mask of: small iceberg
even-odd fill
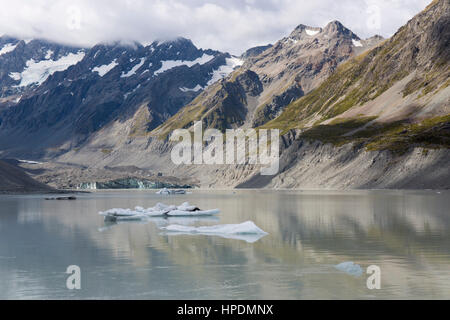
[[[186,194],[186,191],[184,190],[172,190],[165,188],[162,189],[156,192],[156,194],[163,195],[167,195],[182,194]]]
[[[220,213],[220,209],[202,210],[195,206],[190,205],[187,201],[179,206],[171,205],[167,205],[160,203],[157,204],[153,207],[147,209],[137,206],[134,210],[126,209],[116,208],[101,212],[98,213],[106,218],[104,220],[111,221],[129,221],[145,219],[152,217],[188,217],[211,216]]]
[[[204,226],[196,227],[181,225],[170,225],[166,227],[159,228],[167,233],[165,234],[186,235],[211,235],[218,236],[229,239],[234,239],[243,240],[249,243],[252,243],[269,234],[257,226],[252,221],[248,221],[240,224],[229,224],[210,226]]]
[[[350,275],[355,276],[360,276],[363,274],[363,270],[361,266],[351,261],[347,261],[349,262],[344,262],[339,264],[335,266],[335,268]]]

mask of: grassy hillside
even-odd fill
[[[323,84],[309,94],[290,104],[280,116],[263,127],[270,128],[280,128],[285,132],[290,129],[309,127],[312,123],[316,125],[324,121],[335,117],[354,107],[360,106],[378,97],[400,80],[414,72],[415,76],[407,84],[402,92],[404,97],[416,93],[419,98],[425,95],[436,93],[449,85],[450,62],[450,50],[449,46],[450,32],[450,18],[448,1],[434,1],[427,9],[410,21],[407,25],[400,28],[394,36],[377,47],[340,65],[334,74],[327,79]]]

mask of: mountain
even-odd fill
[[[282,155],[282,173],[270,181],[255,175],[241,186],[303,187],[416,188],[449,188],[450,174],[448,169],[450,156],[450,65],[450,2],[442,0],[433,2],[422,12],[412,19],[391,38],[379,46],[342,64],[336,71],[314,91],[290,104],[280,116],[263,126],[267,128],[280,128],[285,134],[285,149]]]
[[[5,154],[35,157],[47,162],[39,168],[46,171],[33,177],[61,188],[70,186],[70,181],[81,185],[95,173],[95,179],[115,179],[116,171],[108,169],[129,166],[140,168],[139,178],[150,176],[176,177],[178,182],[205,187],[225,188],[315,188],[338,189],[373,188],[450,188],[449,156],[450,152],[449,54],[450,24],[449,1],[436,0],[387,40],[377,36],[364,40],[335,20],[322,29],[300,25],[287,37],[266,48],[251,50],[242,59],[223,53],[192,48],[186,39],[169,42],[156,42],[149,46],[116,44],[99,46],[90,49],[68,48],[66,55],[85,53],[82,60],[64,70],[53,72],[40,84],[21,85],[23,78],[28,79],[27,70],[10,70],[8,74],[17,79],[6,88],[0,113],[0,150]],[[167,138],[175,128],[191,128],[196,120],[201,120],[204,128],[275,128],[281,130],[280,170],[275,176],[259,176],[259,165],[175,165],[171,160],[172,145]],[[174,60],[181,51],[192,52],[181,60]],[[127,171],[120,179],[136,174]],[[185,43],[183,50],[172,48]]]
[[[279,115],[286,106],[294,100],[308,93],[326,79],[336,68],[342,62],[376,45],[382,38],[376,37],[366,41],[361,39],[355,34],[337,21],[332,21],[324,28],[317,28],[304,25],[297,26],[288,37],[283,38],[272,46],[252,49],[244,55],[246,60],[242,67],[235,71],[227,78],[211,86],[173,117],[156,130],[155,134],[165,137],[176,126],[189,127],[193,122],[201,119],[206,127],[212,127],[223,130],[227,128],[244,127],[255,127],[263,124]],[[255,51],[260,53],[255,55]]]
[[[183,169],[183,173],[198,177],[203,186],[253,188],[324,188],[329,189],[364,188],[450,188],[450,174],[448,170],[450,155],[450,124],[449,53],[450,26],[449,1],[433,1],[427,8],[412,19],[391,38],[381,42],[379,36],[366,40],[367,47],[371,42],[372,48],[356,52],[354,56],[338,64],[335,69],[321,79],[320,72],[311,77],[311,69],[303,65],[298,69],[300,88],[308,88],[304,95],[289,102],[272,120],[265,122],[270,116],[270,112],[255,124],[263,128],[280,129],[283,135],[281,148],[280,171],[276,176],[260,176],[258,166],[216,166],[197,168],[191,165]],[[159,137],[165,137],[176,125],[190,127],[194,120],[202,119],[204,125],[223,129],[232,126],[245,127],[246,108],[250,97],[258,99],[265,93],[255,92],[247,80],[256,74],[264,89],[267,85],[258,68],[258,61],[268,76],[274,67],[273,75],[287,76],[275,68],[284,55],[271,61],[267,59],[274,50],[288,41],[292,43],[299,39],[295,34],[302,36],[307,27],[299,26],[290,38],[286,38],[256,57],[250,59],[230,76],[206,90],[190,104],[155,131]],[[238,108],[230,108],[231,96],[229,87],[240,93]],[[356,39],[348,32],[343,32],[357,48],[364,48],[364,42]],[[323,29],[346,31],[336,22]],[[273,84],[275,77],[268,77]],[[291,63],[296,60],[286,59]]]
[[[245,60],[259,55],[266,50],[272,47],[273,45],[271,44],[267,44],[269,45],[258,46],[248,49],[241,55],[241,59],[243,59]]]
[[[134,130],[150,130],[158,126],[197,96],[205,87],[231,72],[235,64],[239,64],[240,60],[227,54],[212,50],[197,49],[189,39],[180,38],[170,41],[156,41],[146,47],[136,43],[125,44],[119,43],[97,45],[91,48],[72,48],[40,40],[25,41],[3,36],[0,40],[0,77],[2,85],[0,93],[0,147],[3,156],[24,156],[33,158],[52,157],[78,147],[91,135],[111,123],[117,121],[122,122],[139,113],[139,126]]]
[[[55,191],[55,190],[42,183],[39,182],[31,178],[26,172],[15,165],[6,161],[0,160],[0,194],[6,192],[10,193],[37,192],[51,192]]]
[[[401,126],[405,126],[412,130],[415,124],[422,124],[420,130],[448,121],[449,107],[449,70],[450,52],[449,48],[450,30],[450,5],[448,1],[434,1],[426,10],[412,19],[396,33],[393,37],[374,49],[342,64],[334,74],[308,95],[291,103],[279,117],[268,123],[266,127],[279,128],[285,131],[292,129],[309,129],[308,133],[324,131],[338,124],[348,140],[353,134],[360,135],[367,131],[375,129],[388,132]],[[361,124],[361,130],[353,131]],[[346,123],[351,123],[345,131]],[[338,138],[333,134],[330,139]]]

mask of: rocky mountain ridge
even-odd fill
[[[84,48],[71,48],[49,43],[41,40],[26,41],[5,37],[1,37],[0,76],[2,83],[0,106],[0,147],[3,156],[25,156],[30,158],[52,157],[78,147],[92,134],[113,121],[123,121],[134,115],[139,108],[145,111],[145,119],[141,119],[142,130],[150,130],[156,127],[194,98],[209,84],[230,73],[241,61],[227,54],[212,50],[197,49],[190,40],[182,38],[164,42],[156,41],[145,47],[137,43],[126,45],[118,43],[106,45],[100,44],[88,49]]]

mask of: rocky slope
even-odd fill
[[[164,137],[176,127],[190,127],[194,121],[203,120],[204,126],[223,130],[227,128],[259,126],[276,117],[292,101],[308,93],[328,77],[340,63],[374,46],[381,41],[381,37],[376,37],[366,40],[362,40],[355,34],[337,21],[332,21],[324,28],[316,28],[303,25],[299,25],[289,36],[282,39],[272,46],[253,49],[243,55],[247,57],[243,66],[234,72],[227,78],[210,87],[184,108],[152,133]]]
[[[41,40],[25,41],[2,36],[0,43],[0,80],[2,84],[0,95],[0,148],[3,157],[8,156],[31,158],[53,157],[78,147],[91,135],[111,122],[122,122],[134,116],[139,111],[134,129],[136,134],[139,130],[147,131],[156,127],[194,98],[209,84],[225,76],[233,70],[233,63],[239,64],[239,60],[221,52],[196,48],[190,40],[180,38],[170,41],[156,41],[145,47],[137,43],[125,44],[98,45],[91,48],[69,48]]]
[[[0,193],[21,193],[44,192],[51,192],[56,191],[48,186],[33,179],[23,170],[17,166],[12,163],[0,160]]]
[[[143,150],[149,155],[152,165],[164,167],[169,172],[197,178],[202,186],[213,187],[340,188],[449,188],[450,107],[449,98],[449,5],[447,1],[435,1],[425,10],[412,19],[389,40],[343,63],[315,89],[303,97],[293,102],[275,119],[266,124],[261,128],[278,128],[284,132],[280,174],[274,177],[259,176],[259,168],[251,165],[233,166],[186,166],[181,169],[170,164],[169,152],[171,148],[159,137],[150,138],[125,147],[133,154]],[[232,123],[238,126],[245,125],[244,116],[246,107],[245,98],[258,96],[265,85],[254,80],[256,72],[245,68],[248,63],[221,82],[209,88],[157,130],[164,138],[174,127],[190,127],[195,119],[202,119],[205,125],[222,129]],[[143,163],[144,157],[125,156],[119,151],[103,162],[127,161]],[[261,53],[264,57],[278,45]],[[230,104],[239,108],[229,109]],[[216,109],[216,115],[208,117]],[[231,90],[237,94],[229,96]]]
[[[336,21],[322,29],[300,26],[288,37],[255,55],[249,54],[243,66],[233,72],[232,66],[239,64],[233,57],[224,58],[228,65],[217,68],[217,75],[231,74],[220,81],[210,84],[205,90],[194,95],[189,103],[154,129],[149,119],[154,119],[152,105],[135,103],[130,112],[120,109],[120,114],[88,132],[76,146],[67,145],[48,159],[70,166],[74,164],[102,171],[105,166],[113,167],[131,165],[178,178],[203,187],[222,188],[314,188],[337,189],[366,188],[450,188],[449,154],[450,146],[449,35],[450,17],[448,0],[435,1],[398,31],[391,39],[381,42],[379,37],[362,40]],[[195,120],[202,120],[205,128],[246,128],[254,126],[279,129],[283,132],[280,171],[276,176],[259,176],[259,166],[249,164],[213,166],[205,165],[175,166],[170,158],[171,145],[167,140],[168,135],[176,128],[190,128]],[[90,123],[84,117],[82,123]],[[85,173],[73,173],[79,177]]]
[[[306,96],[290,104],[280,116],[267,124],[266,128],[278,128],[285,132],[295,129],[298,133],[291,145],[284,153],[296,158],[286,170],[272,181],[263,183],[268,186],[288,187],[295,186],[302,187],[306,185],[320,187],[325,185],[341,187],[390,187],[413,188],[450,187],[449,157],[450,139],[450,91],[449,86],[450,62],[450,3],[446,1],[435,1],[411,20],[390,39],[376,48],[345,63],[319,87]],[[318,141],[322,144],[310,155],[311,150],[302,146],[311,141]],[[327,150],[321,157],[319,150]]]

